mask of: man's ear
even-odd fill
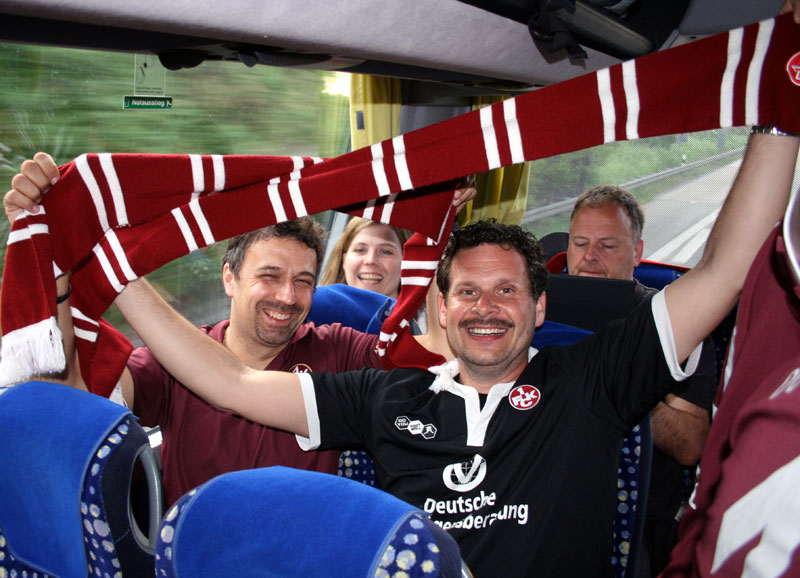
[[[535,325],[537,328],[542,326],[545,319],[546,313],[546,293],[542,293],[538,299],[536,305],[536,314]]]
[[[224,263],[222,271],[222,278],[225,291],[226,295],[230,298],[232,298],[234,293],[233,289],[234,275],[228,263]]]
[[[635,245],[634,250],[634,268],[638,266],[641,262],[643,253],[643,240],[639,239]]]
[[[446,305],[445,298],[443,293],[439,292],[437,297],[438,301],[439,324],[442,328],[446,328]]]

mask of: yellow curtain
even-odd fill
[[[354,74],[351,79],[350,110],[351,149],[355,150],[399,135],[399,122],[401,107],[401,79]]]
[[[355,150],[398,135],[402,91],[402,80],[364,75],[352,75],[351,82],[350,108],[351,148]],[[526,207],[530,169],[530,163],[522,163],[476,175],[477,196],[459,213],[458,220],[461,226],[471,221],[493,218],[505,224],[520,224]],[[505,97],[475,97],[474,109],[501,101]]]

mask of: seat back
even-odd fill
[[[172,506],[164,517],[157,546],[156,575],[160,577],[202,576],[273,577],[318,576],[350,578],[371,578],[382,575],[394,576],[401,568],[407,577],[432,578],[456,578],[461,576],[462,563],[456,542],[418,509],[382,491],[338,476],[278,466],[223,474],[186,494]]]
[[[42,382],[29,382],[0,390],[0,462],[5,466],[0,481],[0,568],[9,576],[36,573],[62,577],[93,576],[151,576],[154,569],[154,546],[161,510],[160,482],[145,433],[127,409],[98,396],[61,385]],[[145,537],[132,515],[129,497],[134,464],[142,462],[150,491],[150,515],[149,538]]]
[[[652,457],[653,442],[649,415],[640,424],[636,425],[624,439],[618,469],[618,483],[617,504],[613,525],[613,543],[612,564],[616,578],[636,578],[638,571],[639,555],[642,545]]]
[[[384,321],[388,316],[396,300],[379,293],[343,284],[317,286],[307,320],[318,325],[338,323],[365,333],[378,334]]]
[[[599,279],[553,274],[549,278],[548,292],[547,315],[551,322],[575,324],[565,326],[572,331],[562,329],[547,336],[540,336],[540,331],[535,332],[533,346],[538,347],[545,345],[570,345],[616,318],[624,317],[635,304],[633,281]],[[624,438],[618,466],[618,480],[617,503],[613,523],[614,534],[613,539],[612,564],[616,578],[635,578],[642,544],[652,456],[652,433],[648,415]]]

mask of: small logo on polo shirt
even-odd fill
[[[302,373],[311,373],[312,369],[306,364],[299,363],[291,367],[290,372],[299,374]]]
[[[522,410],[527,410],[531,409],[537,405],[541,398],[540,391],[536,387],[529,385],[520,385],[511,390],[508,396],[509,402],[515,409]]]
[[[794,85],[800,86],[800,51],[791,57],[787,63],[786,70],[790,80]]]
[[[472,460],[453,464],[446,466],[443,472],[443,481],[446,487],[454,491],[463,492],[468,492],[480,485],[486,476],[487,467],[486,460],[477,453]]]
[[[398,416],[395,421],[395,426],[402,431],[408,431],[414,435],[420,435],[425,439],[430,439],[434,438],[438,430],[433,424],[424,424],[419,420],[411,420],[406,416]]]

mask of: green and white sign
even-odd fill
[[[123,109],[139,109],[166,110],[172,108],[172,97],[165,96],[166,69],[161,64],[157,56],[150,54],[136,54],[134,64],[134,94],[123,96]]]
[[[128,95],[123,97],[123,109],[172,109],[172,97],[158,96],[150,96]]]

